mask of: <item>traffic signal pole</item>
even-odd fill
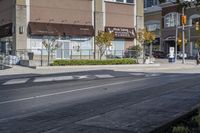
[[[186,18],[185,13],[185,9],[186,8],[182,7],[182,55],[183,53],[182,58],[182,64],[185,64],[185,24]]]

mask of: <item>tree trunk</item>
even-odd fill
[[[152,58],[152,48],[153,50],[152,46],[152,42],[150,45],[150,58]]]
[[[143,64],[145,64],[145,44],[143,44]]]

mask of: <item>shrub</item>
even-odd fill
[[[200,111],[199,114],[196,116],[192,117],[192,123],[193,123],[198,127],[200,127]]]
[[[172,133],[189,133],[189,129],[187,127],[181,126],[175,126],[177,127],[173,127]]]
[[[74,65],[112,65],[127,64],[137,64],[137,61],[133,59],[114,59],[112,60],[56,60],[50,65],[55,66],[59,66]]]

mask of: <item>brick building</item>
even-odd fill
[[[173,4],[170,0],[166,1],[166,2],[152,6],[149,7],[145,9],[145,26],[151,31],[155,32],[157,36],[158,38],[159,36],[160,45],[154,50],[159,50],[163,51],[168,54],[169,50],[169,47],[175,47],[176,39],[176,27],[182,26],[181,25],[181,12],[177,5]],[[186,47],[186,52],[188,56],[195,56],[197,52],[197,47],[196,42],[200,37],[200,32],[195,30],[195,23],[196,21],[200,21],[200,12],[195,8],[187,8],[186,11],[187,21],[187,25],[190,25],[189,28],[186,28],[186,38],[187,42]],[[181,29],[179,29],[177,37],[179,42],[182,39],[181,36]],[[182,50],[181,42],[180,45],[178,42],[178,52]]]
[[[45,38],[56,37],[58,41],[62,43],[62,49],[95,49],[94,40],[94,36],[98,34],[99,31],[109,31],[115,33],[115,39],[113,42],[112,50],[123,50],[132,45],[134,45],[135,35],[136,28],[143,27],[143,7],[143,0],[55,0],[0,0],[0,52],[8,52],[12,51],[12,54],[16,54],[16,51],[25,50],[31,50],[36,55],[40,55],[39,49],[44,49],[42,42]],[[56,58],[69,58],[69,51],[65,51],[63,52],[57,51]],[[137,22],[139,26],[136,26]],[[140,6],[140,8],[136,7]],[[88,54],[87,52],[84,54]]]

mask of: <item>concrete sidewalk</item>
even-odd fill
[[[6,78],[12,77],[13,78],[17,78],[31,76],[38,75],[57,74],[61,74],[65,73],[65,74],[69,73],[78,72],[100,71],[102,70],[103,71],[108,70],[124,72],[158,72],[162,73],[171,72],[185,72],[188,70],[192,70],[189,72],[195,73],[199,73],[200,71],[200,66],[197,66],[194,61],[187,62],[186,64],[181,64],[181,62],[173,63],[164,63],[160,64],[159,61],[155,64],[146,64],[126,65],[97,65],[91,66],[93,65],[87,66],[58,66],[42,67],[38,67],[35,69],[26,67],[18,66],[13,66],[12,68],[3,70],[0,70],[0,80]]]

